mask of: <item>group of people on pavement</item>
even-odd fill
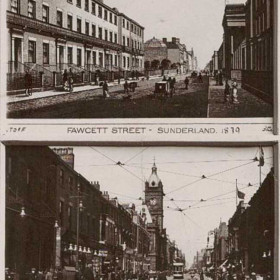
[[[163,76],[163,80],[161,81],[165,81],[169,83],[170,87],[170,97],[174,97],[172,96],[176,93],[175,92],[176,78],[175,77],[171,78],[173,77],[169,77],[168,80],[166,76]]]
[[[234,104],[238,103],[237,97],[238,85],[236,80],[233,80],[231,85],[230,86],[229,81],[230,80],[226,79],[224,93],[224,103],[234,103]]]
[[[73,91],[73,84],[74,82],[73,77],[73,73],[71,67],[69,70],[69,73],[67,69],[64,70],[63,75],[63,86],[64,90],[71,92]]]
[[[8,268],[6,268],[5,271],[5,280],[52,280],[63,280],[63,274],[61,269],[53,269],[51,268],[44,271],[33,268],[23,276],[19,276],[19,274],[14,269],[13,271]]]

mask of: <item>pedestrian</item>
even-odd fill
[[[232,101],[234,104],[238,104],[239,103],[238,98],[238,85],[236,80],[233,80],[232,87]]]
[[[103,89],[103,97],[105,98],[109,98],[110,97],[108,88],[108,84],[106,80],[105,79],[102,87]]]
[[[12,280],[13,278],[12,273],[11,273],[9,268],[5,268],[5,280]]]
[[[124,85],[124,94],[130,95],[129,94],[129,85],[127,80],[126,78]]]
[[[64,90],[68,90],[69,86],[68,81],[68,73],[66,68],[63,73],[63,86]]]
[[[83,275],[83,279],[86,280],[94,280],[94,277],[92,269],[92,264],[87,264],[87,265],[84,271]]]
[[[47,272],[45,274],[45,280],[52,280],[53,278],[53,274],[52,269],[51,269],[47,270]]]
[[[203,83],[203,80],[201,72],[200,71],[198,78],[200,83]]]
[[[69,92],[72,92],[73,90],[73,86],[74,88],[73,83],[74,85],[73,75],[72,68],[70,68],[69,71],[68,80],[69,88]]]
[[[24,81],[25,79],[25,91],[27,96],[31,96],[32,94],[32,76],[28,68],[25,72]]]
[[[224,101],[225,103],[229,103],[230,99],[230,97],[231,89],[229,84],[228,79],[226,81],[224,93]]]
[[[31,273],[29,273],[29,276],[28,280],[38,280],[38,274],[36,270],[36,268],[32,268],[31,271]]]
[[[222,71],[220,71],[219,76],[219,85],[221,85],[222,87],[223,83],[223,75]]]
[[[215,73],[214,76],[215,74],[216,85],[220,84],[219,83],[219,71],[216,71],[215,69]]]
[[[174,93],[175,95],[175,87],[176,81],[175,77],[174,77],[171,82],[170,85],[170,96],[172,99],[173,95]]]
[[[165,75],[164,74],[162,82],[163,81],[167,81],[167,79]]]
[[[200,275],[200,280],[204,280],[204,274],[202,269]]]
[[[185,89],[188,90],[189,82],[189,80],[187,76],[186,75],[185,82]]]

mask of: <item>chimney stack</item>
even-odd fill
[[[54,152],[67,164],[73,169],[74,169],[74,158],[73,148],[54,148],[53,151]]]
[[[167,38],[163,38],[162,40],[164,44],[165,43],[166,45],[167,41]]]

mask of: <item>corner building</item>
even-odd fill
[[[144,64],[143,56],[144,27],[117,10],[108,6],[101,0],[64,0],[60,1],[50,0],[9,0],[7,15],[7,26],[9,35],[8,74],[21,73],[27,68],[38,73],[44,73],[45,84],[53,86],[53,71],[61,71],[70,67],[76,73],[84,72],[83,77],[73,82],[90,82],[90,72],[101,71],[129,71],[136,70],[141,71]],[[8,86],[14,82],[16,78],[8,76]]]

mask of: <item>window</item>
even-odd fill
[[[130,45],[130,41],[128,37],[127,39],[127,45],[129,48]]]
[[[117,25],[117,16],[115,14],[114,18],[115,20],[114,19],[114,24]]]
[[[73,48],[72,47],[68,47],[67,52],[67,58],[68,64],[73,64]]]
[[[118,66],[118,55],[115,55],[115,66]]]
[[[57,25],[61,27],[62,27],[63,23],[63,18],[62,11],[57,11]]]
[[[92,53],[92,61],[93,65],[96,65],[97,64],[96,57],[97,59],[96,54],[96,53],[94,50]]]
[[[96,27],[93,23],[92,25],[92,36],[95,37],[96,37]]]
[[[68,208],[68,219],[69,229],[71,230],[73,226],[73,222],[72,224],[73,218],[73,208],[70,204]]]
[[[70,190],[73,190],[73,182],[74,184],[73,178],[71,175],[68,179],[68,185]]]
[[[28,3],[28,17],[32,18],[36,18],[36,2],[32,0],[29,0]]]
[[[82,24],[81,19],[77,18],[77,32],[81,33],[82,31],[82,25],[81,27]]]
[[[126,68],[126,59],[127,58],[123,57],[123,68]]]
[[[125,28],[125,19],[123,19],[122,23],[123,21],[123,28]]]
[[[31,183],[32,171],[29,169],[27,169],[26,176],[26,181],[27,185],[30,185]]]
[[[102,68],[103,66],[103,53],[99,53],[99,64]]]
[[[77,7],[81,7],[81,0],[77,0],[76,5]]]
[[[63,226],[64,224],[64,202],[62,201],[60,201],[59,206],[59,211],[60,225]]]
[[[108,18],[108,11],[106,10],[104,10],[104,18],[107,22]]]
[[[114,22],[113,21],[113,16],[111,12],[110,14],[110,23]]]
[[[89,22],[85,22],[85,34],[88,35],[89,35]]]
[[[85,0],[85,11],[89,11],[89,0]]]
[[[110,42],[113,42],[113,32],[110,32]]]
[[[67,27],[69,30],[73,30],[73,19],[72,15],[69,15],[68,13],[67,18]]]
[[[102,11],[102,7],[100,5],[98,8],[98,17],[102,18],[102,13],[103,15]]]
[[[130,60],[128,56],[127,58],[127,66],[129,69],[130,65]]]
[[[49,7],[45,5],[43,5],[42,8],[42,21],[48,23],[49,21]]]
[[[96,5],[94,1],[92,1],[92,8],[91,13],[95,15],[96,15]]]
[[[127,20],[127,30],[129,30],[129,22]]]
[[[103,34],[102,30],[102,27],[99,27],[99,31],[98,38],[102,40],[103,39],[102,32]]]
[[[90,234],[90,214],[87,214],[87,223],[86,221],[87,225],[86,223],[87,230],[87,234]]]
[[[34,41],[29,41],[28,44],[28,62],[35,63],[36,63],[36,42]]]
[[[64,171],[61,169],[60,168],[59,175],[59,182],[60,186],[63,186],[64,182]]]
[[[73,0],[67,0],[67,2],[73,4]]]
[[[20,13],[20,0],[11,0],[11,12],[18,14]]]
[[[115,36],[115,40],[114,40],[116,44],[118,42],[117,37],[117,33],[115,33],[114,36]]]
[[[108,41],[108,30],[105,30],[105,40]]]
[[[123,36],[123,46],[125,46],[126,45],[125,40],[125,36]]]
[[[47,43],[43,43],[43,64],[49,64],[49,44]]]
[[[82,64],[82,50],[81,49],[77,49],[77,66],[81,66]]]

